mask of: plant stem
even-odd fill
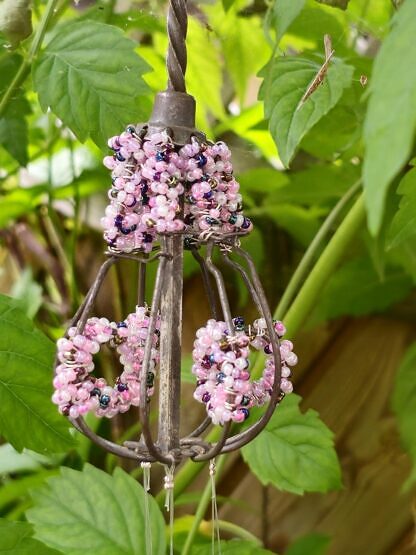
[[[236,537],[238,537],[244,540],[248,541],[257,546],[260,547],[262,546],[262,542],[255,536],[247,530],[239,526],[234,523],[228,521],[218,520],[219,529],[229,533]]]
[[[359,179],[344,195],[334,207],[325,220],[304,254],[289,283],[275,311],[274,315],[276,319],[282,319],[287,312],[309,269],[324,239],[330,231],[333,225],[345,207],[359,189],[361,185],[361,179]]]
[[[2,116],[9,102],[17,89],[23,84],[29,73],[31,64],[36,56],[41,46],[55,8],[59,0],[49,0],[46,7],[41,20],[37,28],[26,59],[23,59],[21,64],[15,76],[3,96],[0,102],[0,116]]]
[[[313,268],[292,305],[284,317],[288,335],[292,337],[297,333],[318,300],[321,291],[326,284],[343,257],[347,248],[362,227],[365,220],[365,210],[363,197],[362,193],[358,198],[333,236]]]
[[[206,511],[212,495],[211,488],[211,481],[209,480],[206,485],[198,505],[192,525],[187,537],[184,545],[182,549],[182,555],[189,555],[196,534]],[[216,478],[217,480],[224,467],[226,460],[226,456],[222,455],[218,460],[216,471]]]

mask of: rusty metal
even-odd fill
[[[155,248],[151,255],[121,253],[110,249],[106,253],[107,259],[101,266],[96,279],[70,324],[82,332],[89,317],[99,291],[111,267],[124,259],[135,261],[138,265],[137,297],[139,306],[145,306],[146,266],[154,262],[158,265],[149,316],[148,336],[145,343],[143,361],[143,378],[140,385],[140,413],[141,435],[139,441],[127,441],[122,446],[99,436],[89,427],[83,418],[69,419],[76,429],[102,448],[118,456],[142,462],[160,462],[167,465],[177,464],[187,457],[199,463],[241,447],[256,437],[269,421],[277,405],[284,396],[280,389],[281,370],[280,345],[274,330],[272,317],[253,260],[239,245],[239,240],[247,232],[221,233],[211,230],[207,233],[197,234],[187,231],[169,234],[160,234],[160,248]],[[212,444],[203,437],[212,422],[208,416],[186,437],[180,438],[181,337],[182,327],[183,258],[184,235],[192,239],[191,252],[199,265],[212,316],[217,320],[223,317],[232,336],[234,327],[224,279],[220,269],[212,259],[217,248],[223,261],[241,276],[261,317],[266,320],[268,337],[271,343],[275,368],[274,383],[266,410],[258,421],[242,432],[230,435],[234,428],[230,421],[225,424],[219,441]],[[176,146],[187,144],[193,137],[200,141],[206,141],[204,135],[195,129],[195,99],[186,93],[185,76],[187,61],[186,45],[187,13],[186,0],[171,0],[167,23],[169,42],[167,58],[168,88],[156,96],[154,107],[149,123],[140,127],[140,137],[166,129]],[[150,401],[147,395],[146,379],[152,354],[152,340],[158,317],[161,321],[160,332],[159,405],[157,430],[152,430],[150,422]],[[244,263],[236,262],[233,255],[238,255]]]

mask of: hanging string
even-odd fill
[[[212,538],[211,545],[212,555],[215,555],[215,548],[217,543],[218,549],[218,554],[221,555],[221,545],[219,525],[218,509],[217,500],[215,475],[216,477],[216,464],[215,459],[210,461],[209,470],[211,486],[211,494],[212,516]]]
[[[166,492],[165,501],[165,508],[169,515],[170,546],[170,555],[174,555],[173,544],[174,517],[174,476],[175,466],[173,463],[170,467],[166,465],[165,466],[164,488]]]
[[[153,551],[152,544],[152,533],[150,513],[149,498],[150,484],[150,480],[151,462],[142,462],[141,467],[143,471],[143,480],[144,496],[145,518],[145,535],[146,551],[146,555],[152,555]]]

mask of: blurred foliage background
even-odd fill
[[[295,378],[296,391],[303,397],[302,410],[313,407],[334,433],[343,476],[308,482],[300,451],[290,454],[278,443],[267,472],[257,468],[249,452],[229,458],[218,482],[224,538],[241,537],[226,553],[267,553],[259,547],[290,555],[402,555],[414,552],[412,511],[415,471],[416,372],[414,339],[416,258],[414,139],[416,120],[416,8],[413,0],[402,2],[387,0],[220,0],[189,3],[187,87],[197,102],[197,126],[212,140],[224,140],[230,145],[247,215],[255,221],[255,231],[243,242],[259,269],[271,308],[287,323],[290,335],[296,337],[301,363]],[[59,338],[95,277],[104,256],[100,219],[106,205],[110,178],[102,163],[107,137],[119,133],[128,123],[148,120],[154,94],[165,88],[166,2],[121,0],[27,2],[0,0],[0,293],[15,300],[11,306],[6,298],[0,322],[1,347],[0,388],[0,506],[1,526],[16,551],[20,541],[39,554],[51,552],[78,553],[75,547],[65,547],[48,536],[35,513],[36,541],[24,514],[34,504],[29,492],[57,473],[60,466],[80,472],[85,461],[109,472],[119,466],[136,478],[139,469],[104,454],[82,438],[65,450],[62,442],[40,455],[45,436],[19,441],[32,416],[60,429],[66,428],[49,404],[50,388],[46,366],[53,350],[50,341]],[[21,385],[7,366],[23,335],[12,332],[6,315],[17,309],[19,328],[31,329],[33,345],[42,345],[42,373],[40,398],[27,397],[30,408],[25,414],[18,409]],[[192,382],[189,357],[195,331],[209,316],[196,263],[185,253],[184,382]],[[99,299],[96,312],[118,321],[134,307],[137,268],[131,262],[113,268]],[[207,477],[185,471],[177,501],[176,550],[193,525],[192,518]],[[119,442],[138,433],[135,413],[107,422],[90,421],[102,434]],[[301,98],[324,62],[324,34],[330,34],[335,54],[322,83],[303,104]],[[246,289],[231,273],[226,280],[235,313],[252,314]],[[192,386],[185,383],[182,403],[188,428],[201,416],[192,399]],[[204,553],[204,538],[210,534],[209,513],[201,512],[194,553]],[[109,356],[101,356],[98,370],[110,377],[118,372]],[[101,76],[107,71],[118,85],[106,89]],[[68,469],[61,485],[69,490],[75,478]],[[274,470],[287,463],[289,476],[280,479]],[[117,553],[97,544],[86,553]],[[92,469],[83,478],[106,481]],[[26,385],[38,379],[28,367]],[[294,438],[290,420],[285,433]],[[339,472],[335,461],[327,474]],[[154,491],[161,479],[155,471]],[[15,372],[27,371],[21,361]],[[313,420],[314,412],[301,413]],[[14,415],[25,417],[14,423]]]

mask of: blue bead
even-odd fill
[[[250,411],[249,410],[245,408],[241,408],[240,410],[244,413],[245,420],[246,419],[249,417],[250,413]]]
[[[195,157],[195,158],[199,167],[201,168],[202,167],[207,163],[207,158],[202,154],[200,154]]]
[[[98,388],[94,388],[91,392],[91,396],[97,396],[101,395],[101,390]]]
[[[224,380],[226,376],[223,372],[221,372],[217,374],[217,381],[218,383],[222,383]]]
[[[117,323],[117,328],[127,328],[127,325],[125,321],[122,321]]]
[[[127,160],[122,156],[120,152],[117,152],[116,155],[117,160],[122,162],[123,161]]]
[[[101,395],[100,400],[100,405],[103,407],[107,407],[110,402],[111,399],[110,398],[108,395]]]

